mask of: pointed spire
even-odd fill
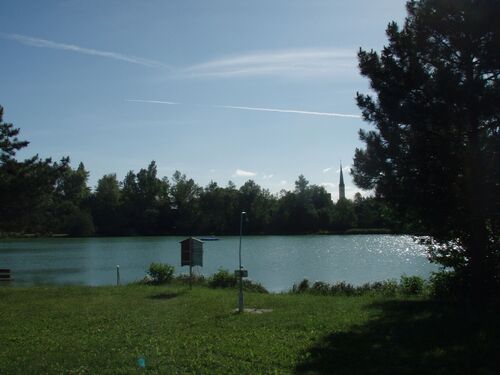
[[[345,199],[345,187],[343,177],[342,164],[340,160],[340,173],[339,190],[339,200],[341,199]]]
[[[343,173],[342,168],[342,164],[340,161],[340,179],[339,186],[344,186]]]

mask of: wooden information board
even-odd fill
[[[192,237],[184,240],[180,242],[181,244],[181,266],[203,266],[203,241],[197,239]]]

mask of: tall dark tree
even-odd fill
[[[85,236],[93,234],[94,228],[89,206],[90,190],[87,184],[89,174],[85,169],[83,163],[79,163],[78,169],[74,170],[68,164],[64,165],[58,178],[55,185],[53,208],[54,228],[59,233],[65,233],[76,236]]]
[[[483,292],[499,282],[500,176],[500,25],[500,2],[496,0],[423,0],[407,2],[408,15],[401,30],[395,22],[387,27],[388,45],[380,52],[359,50],[359,64],[361,73],[369,79],[375,96],[358,94],[357,101],[365,120],[375,125],[376,131],[360,131],[360,139],[366,143],[366,148],[356,150],[352,172],[356,185],[368,189],[375,188],[377,195],[385,198],[408,217],[414,217],[442,246],[431,254],[434,260],[451,267],[468,281],[475,298],[481,299]]]
[[[17,151],[27,146],[30,142],[18,140],[19,128],[14,128],[12,124],[3,122],[3,107],[0,106],[0,231],[15,232],[48,233],[58,229],[59,220],[54,214],[55,202],[57,198],[55,188],[62,177],[69,167],[69,158],[62,158],[60,162],[52,162],[51,158],[41,159],[37,155],[23,161],[16,160],[15,156]]]
[[[269,230],[274,203],[274,199],[267,189],[262,189],[254,180],[248,180],[239,188],[239,212],[231,220],[238,221],[233,219],[238,217],[240,211],[246,211],[248,220],[246,224],[246,231],[253,234],[264,233]]]
[[[172,177],[172,183],[170,188],[170,192],[172,199],[172,207],[175,211],[174,216],[176,220],[176,230],[179,233],[188,234],[193,232],[193,223],[195,223],[197,218],[197,210],[198,198],[202,191],[202,189],[195,183],[193,179],[189,179],[179,171],[175,171]]]
[[[3,117],[4,109],[0,105],[0,230],[11,230],[14,224],[11,220],[16,216],[17,210],[16,200],[13,194],[16,181],[16,176],[19,170],[19,164],[14,158],[16,151],[25,147],[30,143],[26,141],[20,141],[17,137],[20,130],[13,127],[13,124],[3,122]]]
[[[332,219],[332,226],[334,230],[338,230],[343,231],[356,226],[357,224],[357,219],[353,202],[345,198],[341,198],[335,205],[333,212]]]
[[[0,166],[2,166],[14,157],[17,151],[27,146],[30,143],[27,141],[20,141],[17,137],[20,131],[20,128],[14,128],[12,123],[7,123],[3,122],[3,115],[4,109],[0,104]]]
[[[384,201],[375,197],[369,197],[363,198],[360,193],[356,193],[354,199],[354,208],[358,227],[366,229],[370,228],[374,229],[379,228],[387,229],[396,227],[397,226],[390,210],[384,202]],[[401,232],[402,228],[396,228]]]
[[[323,186],[309,185],[309,181],[301,174],[295,182],[295,190],[290,192],[282,190],[279,199],[276,204],[274,219],[274,227],[276,232],[281,233],[311,233],[328,230],[330,226],[333,207],[333,203],[330,195]]]
[[[168,177],[163,177],[159,183],[159,187],[157,199],[157,202],[156,202],[159,213],[158,220],[158,229],[159,233],[164,234],[168,234],[172,232],[173,223],[173,219],[171,203],[170,190],[170,183]]]
[[[56,191],[60,195],[66,200],[70,201],[76,206],[80,206],[89,198],[90,190],[87,184],[89,174],[86,170],[84,164],[80,162],[76,170],[68,167],[57,182]]]
[[[160,213],[159,207],[159,203],[162,186],[162,180],[157,177],[157,167],[155,161],[151,161],[147,169],[141,169],[137,175],[138,200],[136,202],[138,206],[138,222],[136,223],[138,232],[142,234],[153,234],[158,233],[158,225]]]
[[[121,196],[119,183],[115,174],[108,174],[99,179],[97,185],[92,201],[92,214],[96,228],[97,233],[107,235],[112,235],[123,234],[123,230],[122,226],[125,219],[120,215]]]

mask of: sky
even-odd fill
[[[4,108],[4,121],[21,128],[20,139],[30,140],[30,146],[18,154],[21,159],[36,154],[56,159],[69,155],[73,168],[82,162],[90,173],[89,185],[94,187],[103,175],[115,172],[120,181],[130,169],[137,172],[155,159],[160,177],[170,177],[177,169],[204,187],[212,180],[224,187],[231,179],[238,187],[250,178],[273,193],[294,188],[294,182],[301,173],[313,184],[325,186],[334,200],[338,200],[339,162],[343,163],[347,197],[351,198],[359,190],[352,182],[349,172],[356,147],[364,147],[358,137],[359,129],[371,129],[373,125],[363,122],[355,102],[356,92],[369,93],[369,82],[359,74],[356,56],[358,48],[380,50],[386,43],[385,28],[390,21],[403,23],[406,3],[401,0],[210,0],[49,0],[45,1],[1,0],[0,8],[0,103]]]

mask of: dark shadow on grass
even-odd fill
[[[325,337],[302,355],[303,361],[296,366],[295,373],[300,374],[484,374],[500,374],[499,318],[495,311],[472,313],[463,307],[447,305],[429,301],[390,301],[369,305],[369,309],[377,309],[380,313],[377,318],[362,326],[358,326],[347,332],[333,333]]]
[[[175,298],[181,295],[181,293],[175,292],[164,292],[157,294],[148,296],[148,298],[158,300],[167,300]]]

